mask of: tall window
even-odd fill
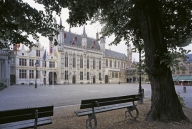
[[[40,71],[38,70],[36,70],[37,74],[36,72],[36,78],[40,78]]]
[[[50,69],[51,68],[55,68],[55,62],[50,61],[49,64]]]
[[[115,78],[118,78],[118,73],[116,71],[115,76]]]
[[[65,67],[68,67],[68,55],[65,55]]]
[[[89,70],[89,59],[87,59],[87,67]]]
[[[26,66],[27,62],[26,64],[26,59],[24,59],[20,58],[19,61],[19,65],[22,66]]]
[[[106,59],[106,67],[108,67],[108,59]]]
[[[112,72],[112,78],[114,78],[114,72]]]
[[[34,60],[30,59],[29,60],[29,66],[34,66]]]
[[[99,80],[103,80],[101,78],[101,73],[99,73]]]
[[[39,57],[40,57],[40,50],[36,50],[36,56]]]
[[[87,72],[87,80],[89,80],[89,72]]]
[[[68,71],[65,71],[65,80],[68,80]]]
[[[29,70],[29,78],[34,78],[34,70]]]
[[[46,61],[42,61],[42,66],[45,67],[46,67]]]
[[[19,78],[26,78],[26,70],[19,70]]]
[[[116,69],[116,61],[115,59],[114,66]]]
[[[101,58],[99,61],[99,69],[101,69]]]
[[[112,60],[110,60],[110,67],[112,67]]]
[[[83,57],[81,57],[80,60],[80,68],[83,68]]]
[[[80,80],[83,80],[83,72],[80,72]]]
[[[76,65],[76,59],[77,58],[73,57],[73,66],[75,69]]]
[[[118,60],[118,69],[120,66],[120,62]]]
[[[95,59],[93,59],[93,69],[95,69]]]

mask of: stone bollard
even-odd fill
[[[186,87],[184,85],[183,89],[183,93],[186,93]]]

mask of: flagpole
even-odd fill
[[[45,68],[46,66],[45,70],[46,68],[45,77],[45,86],[47,86],[47,59],[46,55],[47,57],[46,52],[46,48],[45,50],[45,61],[44,59],[45,63]]]
[[[45,86],[47,86],[47,64],[47,60],[45,61],[46,63],[45,68],[46,66],[45,70],[46,68],[46,71],[45,74],[46,72],[45,77]]]
[[[52,89],[54,89],[54,68],[52,66]],[[53,48],[52,50],[52,57],[53,55]],[[52,42],[51,40],[51,45],[54,45],[52,43]],[[53,57],[53,59],[54,59],[54,58]],[[53,60],[53,62],[54,62],[54,61]],[[52,47],[53,47],[53,46],[52,46]]]

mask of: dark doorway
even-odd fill
[[[16,83],[16,79],[15,75],[10,75],[10,82],[11,84],[15,84]]]
[[[127,83],[129,83],[129,79],[127,77]]]
[[[108,83],[108,75],[105,75],[105,83]]]
[[[95,83],[95,77],[93,77],[93,83]]]
[[[72,83],[75,84],[76,83],[76,79],[74,75],[72,78]]]
[[[56,84],[57,78],[57,76],[55,72],[49,72],[49,85]],[[53,81],[54,79],[54,83],[52,83]],[[53,75],[53,73],[54,73],[54,74]]]
[[[136,80],[136,77],[133,77],[133,82],[137,81]]]

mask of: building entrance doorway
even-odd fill
[[[10,83],[12,84],[16,84],[16,76],[14,75],[10,75]]]
[[[75,74],[72,78],[72,83],[75,84],[76,82]]]
[[[108,75],[105,75],[105,83],[108,83]]]
[[[95,82],[95,77],[93,77],[93,85]]]
[[[57,77],[56,72],[49,72],[49,85],[56,84]],[[54,82],[54,83],[53,84],[53,82]]]

